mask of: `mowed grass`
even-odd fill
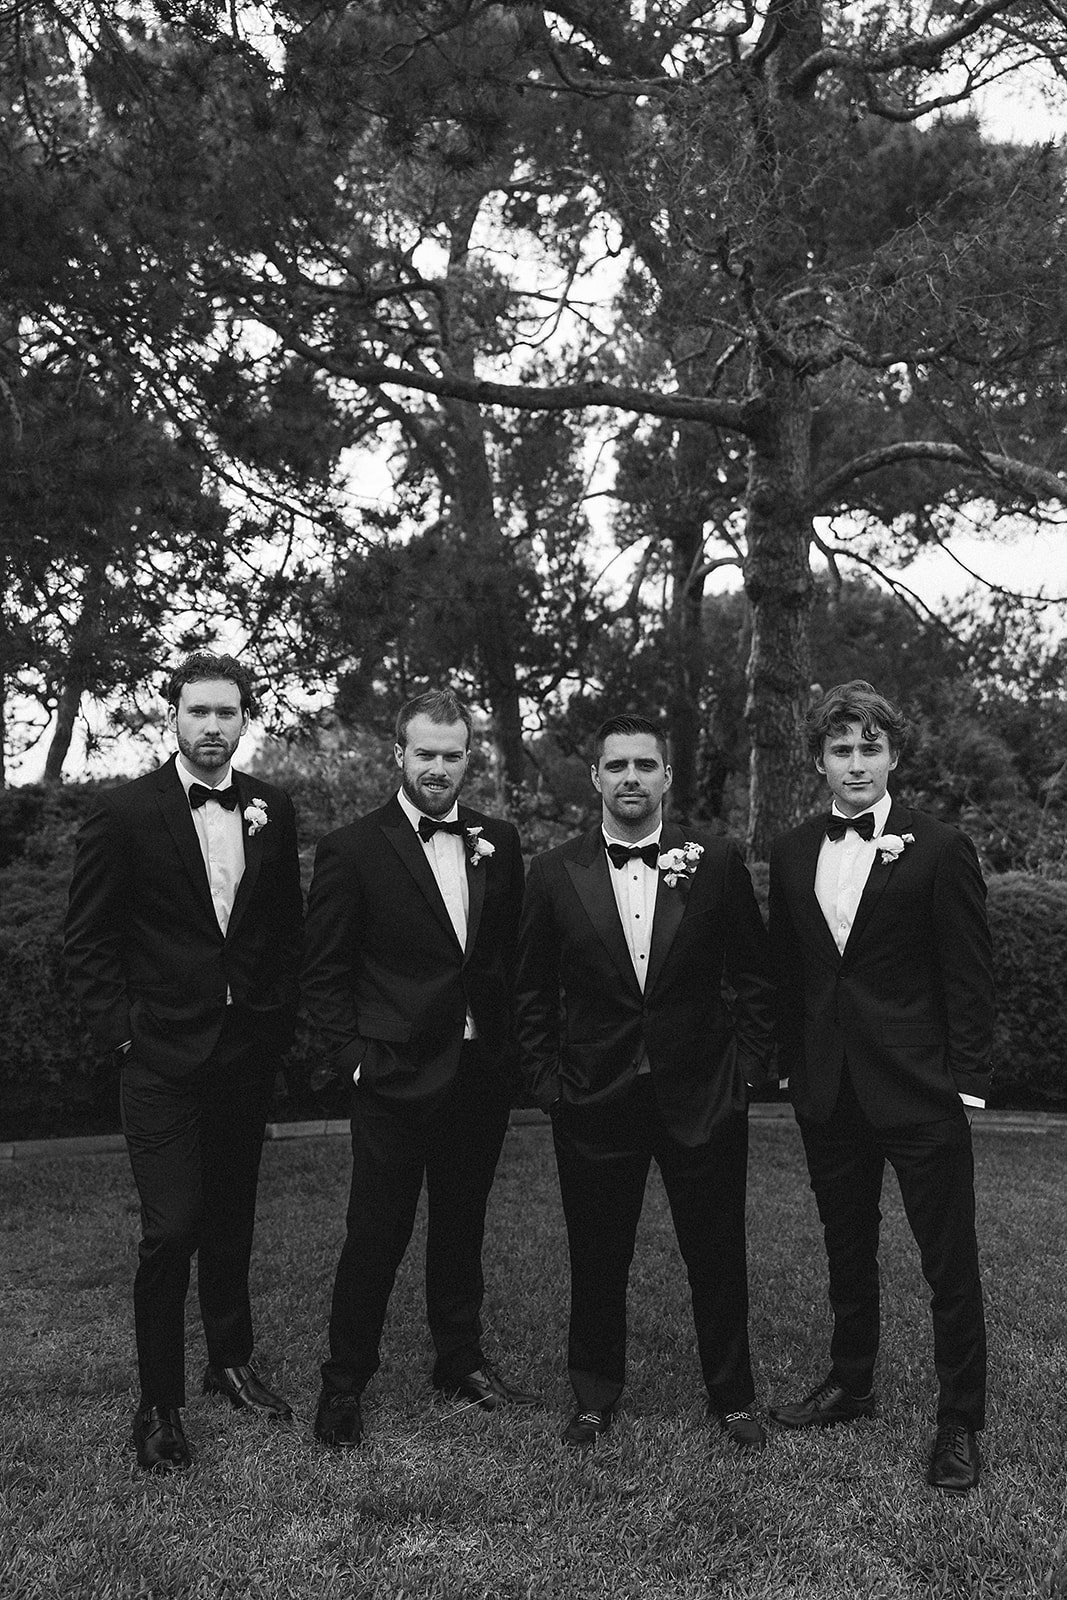
[[[981,1236],[990,1327],[991,1401],[982,1488],[962,1500],[933,1494],[923,1480],[935,1405],[926,1293],[891,1175],[885,1188],[883,1245],[884,1325],[877,1419],[812,1436],[775,1429],[763,1454],[741,1456],[704,1423],[685,1281],[658,1178],[651,1179],[631,1285],[631,1373],[626,1405],[607,1444],[585,1459],[564,1451],[557,1436],[570,1407],[564,1360],[568,1270],[549,1133],[536,1125],[509,1134],[491,1207],[486,1252],[489,1341],[505,1370],[544,1394],[543,1410],[492,1415],[436,1404],[426,1382],[431,1356],[422,1310],[422,1223],[394,1290],[382,1369],[366,1395],[371,1442],[364,1451],[332,1456],[310,1437],[328,1300],[346,1200],[349,1156],[344,1139],[315,1138],[266,1147],[254,1270],[260,1366],[299,1411],[295,1427],[273,1429],[197,1393],[204,1355],[194,1298],[190,1296],[187,1430],[197,1461],[191,1474],[160,1481],[137,1474],[126,1438],[134,1401],[130,1287],[135,1260],[137,1208],[124,1156],[9,1163],[0,1174],[3,1201],[0,1444],[0,1594],[7,1600],[183,1600],[187,1597],[320,1597],[339,1600],[565,1597],[840,1600],[844,1597],[1067,1596],[1067,1262],[1067,1134],[976,1131]],[[753,1122],[750,1173],[752,1332],[761,1401],[801,1392],[825,1371],[828,1327],[821,1245],[798,1137],[790,1122]]]

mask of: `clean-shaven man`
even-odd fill
[[[142,1236],[133,1292],[141,1396],[132,1427],[139,1467],[152,1473],[188,1468],[191,1458],[180,1413],[185,1403],[184,1310],[193,1253],[197,1253],[199,1302],[208,1349],[203,1389],[271,1420],[289,1420],[290,1406],[265,1385],[251,1364],[253,1337],[248,1281],[262,1140],[279,1059],[292,1040],[303,929],[295,812],[283,790],[234,769],[230,763],[255,707],[247,669],[230,656],[198,651],[178,666],[167,688],[167,721],[179,750],[158,771],[101,794],[79,836],[65,928],[65,963],[94,1039],[120,1065],[122,1122],[141,1205]]]
[[[426,1307],[436,1357],[431,1380],[440,1393],[491,1410],[502,1404],[533,1404],[535,1398],[506,1383],[484,1354],[480,1313],[483,1298],[482,1249],[487,1201],[508,1122],[514,1082],[513,967],[524,867],[514,826],[457,804],[470,762],[471,714],[453,692],[442,689],[412,699],[398,713],[394,751],[401,789],[383,806],[325,838],[318,848],[309,899],[304,999],[340,1074],[354,1081],[351,1119],[353,1164],[346,1237],[336,1272],[315,1434],[334,1448],[358,1446],[364,1438],[361,1393],[379,1365],[379,1343],[394,1278],[410,1239],[423,1181],[427,1188]]]
[[[745,864],[733,843],[662,820],[672,775],[663,731],[644,717],[614,716],[595,735],[591,778],[602,804],[601,821],[590,831],[533,860],[521,924],[517,1008],[521,1066],[534,1100],[550,1112],[570,1254],[572,1290],[567,1362],[577,1408],[562,1434],[565,1445],[590,1448],[609,1431],[625,1384],[627,1282],[650,1162],[659,1165],[689,1281],[708,1412],[738,1447],[760,1448],[765,1436],[755,1411],[749,1347],[745,1217],[747,1157],[747,1082],[762,1080],[772,1041],[772,1004],[764,926]]]
[[[832,688],[807,715],[807,746],[833,797],[831,809],[775,841],[770,867],[770,932],[778,982],[779,1071],[788,1078],[825,1239],[833,1320],[830,1373],[803,1399],[773,1407],[771,1415],[790,1428],[822,1426],[874,1414],[873,1379],[879,1340],[879,1201],[886,1160],[894,1167],[932,1297],[934,1359],[940,1393],[927,1481],[938,1489],[962,1494],[978,1483],[986,1384],[986,1343],[976,1235],[970,1108],[983,1105],[989,1084],[994,1008],[991,949],[982,877],[974,847],[962,832],[892,800],[886,787],[909,733],[904,714],[863,680]]]

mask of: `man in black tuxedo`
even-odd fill
[[[487,1201],[509,1118],[513,1081],[513,958],[523,882],[520,842],[514,826],[457,804],[470,757],[471,715],[451,691],[433,691],[407,703],[397,716],[395,754],[401,789],[387,804],[323,839],[318,849],[309,899],[304,998],[340,1073],[353,1080],[352,1121],[353,1169],[345,1240],[336,1274],[315,1433],[329,1447],[357,1446],[364,1439],[361,1393],[379,1365],[379,1346],[389,1295],[412,1230],[423,1179],[427,1186],[426,1305],[436,1358],[431,1381],[439,1392],[485,1408],[534,1400],[506,1383],[484,1355],[480,1317],[484,1288],[481,1259]]]
[[[991,946],[985,910],[985,888],[974,848],[964,833],[890,799],[886,783],[907,740],[907,719],[867,683],[859,680],[834,688],[812,708],[806,724],[809,749],[833,796],[831,815],[813,818],[774,843],[770,872],[770,932],[779,983],[779,1064],[789,1083],[825,1237],[833,1324],[830,1373],[807,1397],[771,1410],[788,1427],[820,1426],[874,1414],[873,1376],[879,1339],[878,1205],[886,1159],[893,1165],[932,1296],[934,1356],[940,1391],[928,1480],[936,1488],[963,1493],[979,1481],[980,1459],[976,1437],[984,1422],[986,1347],[976,1236],[969,1107],[982,1106],[989,1086],[994,1010]]]
[[[180,1413],[184,1403],[184,1308],[192,1255],[198,1252],[198,1287],[208,1358],[203,1388],[268,1418],[288,1420],[290,1407],[264,1385],[251,1364],[253,1337],[248,1281],[261,1146],[278,1060],[292,1039],[303,928],[294,808],[285,792],[230,767],[254,706],[245,667],[231,657],[199,652],[184,660],[169,682],[167,719],[179,751],[156,772],[104,792],[80,833],[65,928],[65,954],[69,976],[95,1040],[121,1067],[121,1118],[143,1213],[134,1302],[141,1398],[132,1426],[138,1463],[146,1471],[165,1472],[191,1464]]]
[[[521,1065],[534,1100],[550,1112],[572,1265],[568,1366],[578,1409],[563,1433],[564,1444],[585,1449],[609,1431],[625,1380],[627,1281],[650,1161],[658,1162],[690,1281],[698,1347],[710,1412],[737,1446],[760,1448],[765,1436],[756,1415],[748,1339],[745,1210],[747,1155],[747,1085],[762,1079],[771,1045],[772,1007],[764,927],[746,867],[733,843],[662,822],[662,804],[672,776],[662,731],[642,717],[617,716],[603,723],[595,738],[592,781],[602,800],[602,820],[594,829],[533,860],[520,930],[517,1008]],[[723,999],[724,978],[733,990],[732,1004]]]

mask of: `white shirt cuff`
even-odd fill
[[[960,1098],[963,1104],[975,1108],[985,1108],[986,1102],[984,1099],[975,1097],[964,1093],[960,1093]]]

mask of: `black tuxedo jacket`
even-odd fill
[[[862,1107],[874,1125],[889,1127],[936,1120],[957,1111],[959,1091],[984,1099],[989,1086],[994,1007],[991,944],[985,909],[985,886],[973,845],[958,829],[893,802],[884,833],[915,836],[892,864],[875,857],[843,955],[839,952],[815,895],[815,874],[824,831],[824,817],[813,818],[774,842],[770,867],[770,935],[778,985],[779,1072],[788,1079],[798,1115],[820,1123],[829,1117],[836,1101],[845,1057]]]
[[[182,1076],[203,1064],[218,1042],[227,1007],[227,989],[255,1041],[272,1059],[290,1045],[295,1020],[302,935],[302,903],[294,810],[288,795],[276,787],[234,769],[241,815],[255,797],[265,802],[268,822],[252,836],[244,823],[245,863],[225,937],[219,926],[189,801],[171,758],[157,771],[102,794],[79,835],[65,927],[65,956],[69,978],[97,1044],[106,1052],[131,1039],[134,1058],[166,1076]]]
[[[324,838],[318,848],[309,899],[303,998],[333,1058],[336,1072],[350,1078],[358,1065],[361,1083],[388,1098],[424,1102],[439,1097],[457,1072],[468,1007],[484,1052],[498,1072],[502,1092],[513,1088],[513,966],[524,873],[519,838],[513,825],[459,805],[460,821],[479,828],[495,852],[474,864],[467,854],[468,913],[466,946],[461,948],[422,843],[394,796],[386,805]]]
[[[691,881],[668,888],[662,877],[658,886],[645,990],[638,983],[617,908],[601,826],[535,859],[530,869],[520,933],[517,1015],[521,1068],[536,1103],[594,1104],[608,1101],[632,1082],[647,1052],[655,1095],[668,1129],[684,1145],[704,1144],[717,1123],[746,1104],[745,1083],[762,1079],[772,1044],[772,998],[765,930],[748,873],[735,844],[665,823],[661,851],[680,846],[688,836],[705,848]],[[733,992],[732,1003],[723,996],[724,976]]]

